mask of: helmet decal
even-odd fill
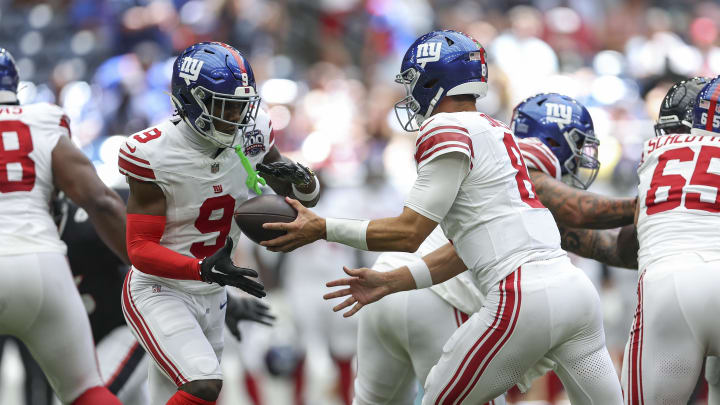
[[[418,45],[416,52],[416,63],[424,68],[427,62],[434,62],[439,61],[442,47],[442,42],[437,42],[432,42],[422,43]]]
[[[198,79],[201,69],[204,63],[204,61],[192,58],[193,57],[184,57],[180,68],[179,77],[185,80],[186,86]]]
[[[545,105],[546,109],[546,113],[548,122],[553,122],[557,124],[560,130],[563,130],[565,126],[570,124],[572,120],[572,106],[565,104],[546,102]]]

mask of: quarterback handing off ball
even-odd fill
[[[294,221],[297,216],[297,212],[286,202],[284,197],[273,194],[266,194],[248,200],[239,206],[234,215],[236,223],[244,234],[255,243],[258,243],[276,238],[285,234],[285,231],[270,230],[262,228],[264,223],[284,222],[287,223]]]

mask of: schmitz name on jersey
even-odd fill
[[[684,134],[678,135],[668,135],[656,138],[649,139],[647,143],[648,147],[646,154],[650,154],[657,149],[672,144],[679,144],[695,142],[711,141],[716,141],[720,142],[720,136],[703,136]]]

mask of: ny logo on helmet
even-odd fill
[[[548,122],[553,122],[557,123],[558,127],[562,130],[564,126],[570,124],[572,121],[572,107],[569,105],[553,103],[545,103],[546,109],[546,113]]]
[[[441,52],[442,42],[430,42],[426,43],[418,44],[416,55],[416,62],[424,68],[427,62],[431,62],[438,61],[440,57]]]
[[[188,86],[191,81],[197,80],[202,67],[204,63],[204,61],[196,59],[189,57],[184,57],[180,69],[179,77],[183,78]]]

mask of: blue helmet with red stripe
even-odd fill
[[[448,30],[431,32],[420,37],[410,47],[402,60],[401,73],[396,76],[396,82],[405,85],[406,97],[394,105],[396,115],[402,127],[407,131],[417,131],[424,120],[430,116],[436,104],[445,96],[462,95],[472,95],[476,97],[484,97],[487,92],[488,74],[485,49],[474,39],[464,33]]]
[[[595,179],[599,170],[600,164],[597,158],[599,141],[595,136],[593,122],[588,110],[583,105],[573,98],[555,93],[541,93],[524,100],[515,107],[511,123],[515,136],[522,138],[534,137],[539,139],[550,149],[560,162],[562,174],[569,175],[571,185],[581,188],[587,189]]]
[[[19,81],[19,76],[14,59],[10,53],[4,48],[0,48],[0,103],[17,102],[17,89]]]
[[[221,147],[232,147],[238,132],[244,133],[254,130],[260,99],[256,90],[254,75],[248,61],[232,46],[219,42],[201,42],[186,48],[174,62],[171,83],[172,99],[178,114],[199,134]]]
[[[693,128],[694,132],[698,130],[714,133],[720,133],[720,76],[713,79],[703,87],[697,97],[693,110]]]

